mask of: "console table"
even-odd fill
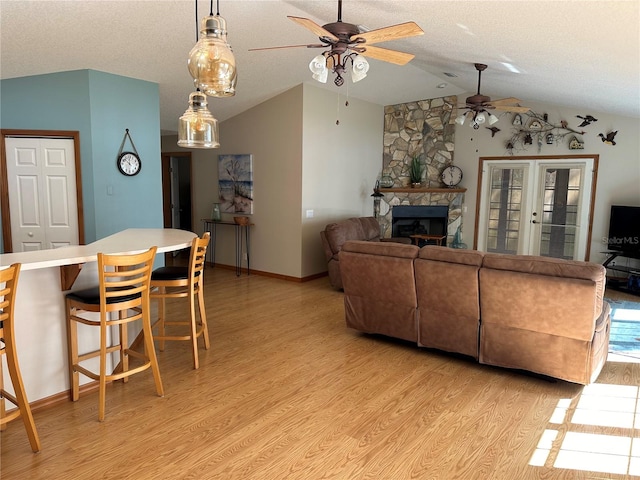
[[[247,275],[250,275],[250,239],[249,228],[255,224],[249,223],[244,225],[228,221],[221,221],[210,219],[202,219],[204,231],[209,231],[212,237],[208,254],[212,265],[215,265],[215,258],[216,236],[218,226],[233,226],[235,234],[235,258],[236,275],[239,276],[242,274],[242,250],[243,237],[246,249],[247,269]]]

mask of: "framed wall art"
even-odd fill
[[[218,156],[219,200],[222,213],[245,214],[253,214],[253,189],[252,166],[252,154],[224,154]]]

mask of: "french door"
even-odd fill
[[[478,202],[478,227],[476,231],[476,248],[483,251],[501,253],[538,255],[564,259],[587,260],[589,250],[591,216],[597,166],[597,156],[572,157],[527,157],[503,159],[491,158],[480,158],[480,188]]]

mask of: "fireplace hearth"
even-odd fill
[[[392,208],[392,237],[411,237],[411,235],[422,235],[443,236],[447,236],[448,215],[449,207],[439,205],[435,206],[415,205],[399,205]],[[417,244],[421,246],[428,242],[422,240]]]

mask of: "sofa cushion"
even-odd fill
[[[325,235],[330,248],[334,255],[337,255],[346,241],[353,240],[364,240],[364,233],[361,222],[359,222],[355,217],[338,222],[330,224],[325,227]]]
[[[419,254],[419,258],[427,260],[468,265],[473,266],[480,267],[483,262],[484,253],[479,251],[471,250],[455,249],[443,246],[427,245],[422,247]]]
[[[480,309],[478,272],[482,263],[483,253],[430,245],[421,248],[419,257],[415,262],[416,285],[418,300],[419,339],[420,345],[471,356],[478,359],[478,339],[480,319]]]
[[[414,275],[414,262],[419,250],[417,246],[396,243],[357,241],[349,241],[344,244],[339,256],[344,289],[345,318],[347,326],[363,332],[380,334],[415,342],[417,338],[416,314],[417,304]]]
[[[357,219],[360,223],[362,228],[363,237],[357,240],[375,241],[379,240],[380,236],[380,225],[376,218],[372,217],[362,217]]]
[[[599,264],[589,262],[568,260],[547,257],[524,255],[515,255],[487,253],[484,257],[482,266],[490,269],[525,273],[535,275],[540,275],[590,281],[594,283],[595,294],[593,316],[594,320],[601,315],[604,298],[606,281],[606,268]]]
[[[347,241],[342,247],[342,251],[385,256],[405,258],[409,258],[413,259],[417,257],[419,252],[419,247],[414,245],[388,242],[353,241],[352,241]]]

